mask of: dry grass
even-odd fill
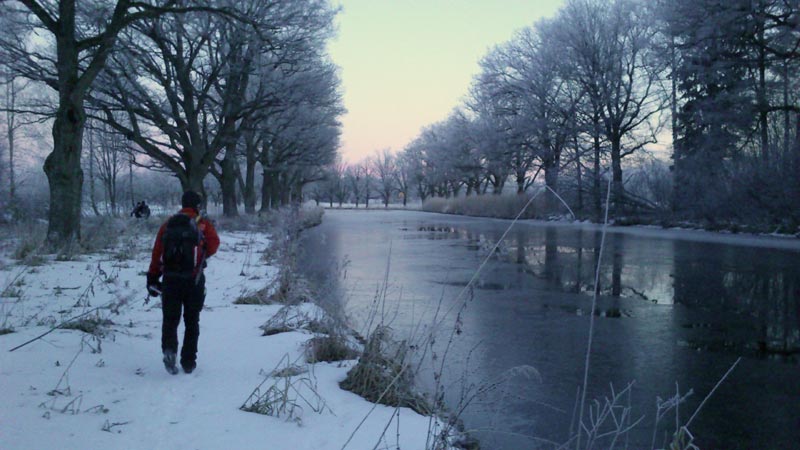
[[[214,222],[216,227],[222,230],[231,231],[255,231],[260,232],[282,228],[289,223],[300,230],[312,227],[320,224],[324,213],[324,208],[314,206],[301,208],[289,207],[251,215],[247,214],[234,217],[222,217],[216,218]]]
[[[273,303],[270,299],[269,288],[265,288],[260,290],[253,292],[245,294],[237,298],[233,303],[239,305],[268,305]]]
[[[108,333],[110,327],[115,324],[111,320],[98,317],[88,317],[82,319],[66,323],[60,326],[61,329],[74,330],[78,330],[93,335],[102,337]]]
[[[358,352],[347,344],[346,338],[334,334],[329,336],[318,336],[311,339],[306,343],[306,361],[311,364],[319,362],[335,362],[355,359],[358,355]]]
[[[301,424],[303,414],[306,409],[319,414],[330,409],[324,399],[319,395],[316,378],[312,370],[292,363],[286,354],[271,372],[264,374],[264,379],[252,392],[239,408],[244,411],[281,418]]]
[[[422,205],[423,211],[451,214],[510,219],[514,218],[527,203],[530,199],[532,194],[525,194],[521,195],[486,195],[452,198],[448,199],[442,198],[428,198]],[[545,218],[542,213],[545,209],[545,196],[541,195],[528,207],[520,218],[522,219]]]
[[[280,369],[273,371],[270,375],[275,378],[288,377],[293,377],[298,376],[309,372],[307,367],[294,364],[290,364]]]
[[[408,407],[423,415],[430,415],[433,410],[426,398],[414,390],[414,381],[413,372],[409,366],[406,342],[396,342],[392,340],[390,328],[379,325],[367,340],[364,350],[356,365],[349,371],[346,378],[340,384],[341,388],[357,394],[371,402],[396,407]]]

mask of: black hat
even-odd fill
[[[202,201],[202,197],[197,192],[189,190],[183,193],[181,201],[182,207],[187,208],[187,207],[197,209],[199,210],[199,207]]]

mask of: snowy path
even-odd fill
[[[259,252],[269,244],[266,236],[240,233],[220,233],[223,244],[218,255],[209,260],[206,307],[202,314],[197,371],[191,374],[170,375],[164,370],[160,356],[160,310],[144,303],[144,277],[139,273],[147,268],[149,241],[137,240],[135,259],[116,262],[111,254],[82,257],[82,261],[52,262],[23,274],[22,297],[0,297],[0,313],[17,332],[0,336],[0,449],[218,449],[222,448],[317,449],[340,449],[356,426],[374,405],[337,387],[351,364],[315,364],[311,369],[319,393],[330,409],[318,414],[305,407],[298,422],[238,410],[249,394],[286,355],[293,361],[302,361],[303,343],[312,336],[304,332],[290,332],[262,338],[259,327],[280,307],[235,305],[231,302],[244,293],[265,286],[277,270],[259,263]],[[101,312],[116,324],[100,343],[79,330],[59,330],[12,353],[8,350],[48,330],[50,325],[90,309],[82,305],[73,306],[94,277],[93,292],[87,291],[91,308],[119,299],[129,299],[118,315]],[[396,424],[377,448],[424,449],[428,419],[403,408],[400,420],[400,443],[396,443]],[[394,408],[378,406],[347,448],[372,450],[379,442],[379,435],[394,414]],[[24,267],[12,264],[0,273],[0,289],[6,286]],[[59,386],[59,381],[73,358],[74,362]],[[47,395],[57,387],[63,395]],[[106,275],[98,275],[98,265]]]

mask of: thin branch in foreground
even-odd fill
[[[580,438],[583,421],[583,415],[585,404],[589,373],[594,329],[594,319],[596,310],[598,293],[600,271],[608,224],[608,220],[612,182],[611,176],[608,182],[604,223],[602,229],[601,243],[598,258],[596,269],[591,311],[589,316],[590,322],[587,349],[585,359],[585,366],[583,383],[578,418],[578,426],[576,444],[576,450],[580,448]]]

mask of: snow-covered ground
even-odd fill
[[[425,449],[429,419],[408,410],[375,405],[337,386],[354,362],[305,364],[304,343],[314,335],[307,331],[294,331],[263,337],[260,328],[281,306],[233,305],[233,301],[241,295],[265,287],[278,271],[260,261],[260,252],[270,244],[264,233],[220,232],[222,244],[218,254],[209,260],[206,303],[202,313],[197,370],[191,374],[168,375],[161,362],[160,339],[161,314],[158,298],[145,304],[145,277],[152,237],[131,237],[125,242],[131,259],[122,258],[119,251],[81,257],[75,261],[52,261],[36,267],[9,264],[8,254],[0,256],[6,263],[0,274],[0,288],[8,296],[0,297],[0,326],[11,326],[16,332],[0,336],[0,449],[224,449],[341,449],[355,431],[346,449]],[[276,417],[243,411],[239,408],[262,381],[261,393],[274,384],[279,391],[286,387],[286,378],[268,376],[274,369],[286,367],[289,360],[310,370],[294,378],[303,398],[289,388],[289,405],[296,405],[293,417]],[[112,320],[102,338],[77,330],[59,329],[15,351],[11,349],[49,330],[53,325],[106,304],[114,306],[118,313],[104,307],[87,317]]]

